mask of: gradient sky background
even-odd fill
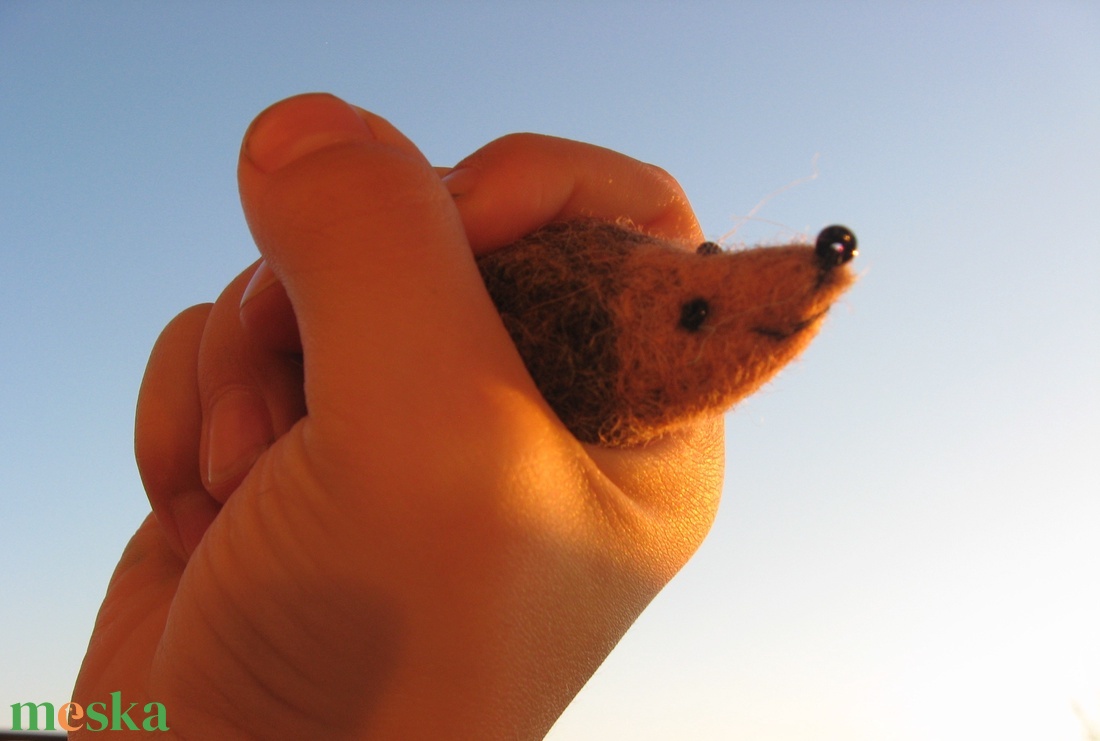
[[[240,138],[253,116],[277,99],[304,91],[327,90],[390,118],[437,164],[451,164],[499,134],[527,130],[592,141],[664,167],[681,180],[709,236],[723,236],[767,194],[818,169],[820,176],[771,199],[736,241],[774,240],[842,221],[860,236],[862,278],[804,359],[729,416],[726,497],[716,526],[696,558],[653,604],[551,732],[551,739],[963,740],[1083,738],[1074,703],[1100,724],[1100,7],[1084,0],[1019,3],[395,2],[282,4],[9,2],[0,3],[0,468],[0,728],[11,702],[67,700],[106,582],[123,545],[147,509],[132,456],[132,411],[148,351],[161,328],[179,309],[212,298],[255,256],[236,194],[235,165]]]

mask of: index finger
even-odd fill
[[[452,168],[435,167],[453,196],[474,254],[482,254],[503,247],[552,221],[584,217],[613,221],[626,220],[647,234],[695,246],[704,240],[701,229],[680,184],[663,169],[599,146],[551,136],[524,133],[508,135],[491,142]],[[273,285],[260,300],[251,301],[242,311],[242,322],[274,351],[301,352],[292,308],[281,286]],[[261,263],[259,273],[269,273]]]
[[[513,134],[497,139],[471,155],[442,177],[455,200],[474,253],[488,252],[508,244],[551,221],[587,217],[611,221],[626,220],[651,235],[689,244],[702,242],[702,232],[681,186],[664,170],[603,147],[555,137],[532,134]]]

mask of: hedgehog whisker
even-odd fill
[[[733,321],[744,317],[762,309],[771,309],[783,307],[804,302],[808,296],[791,296],[747,308],[741,311],[732,313],[725,318],[725,321]]]
[[[696,365],[704,355],[704,351],[709,340],[717,334],[717,327],[726,322],[720,321],[713,324],[702,327],[698,330],[698,334],[704,335],[698,345],[698,350],[694,358],[686,362],[689,365]]]

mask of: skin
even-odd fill
[[[599,147],[529,134],[493,141],[451,171],[436,169],[389,122],[325,94],[283,100],[259,116],[245,136],[238,173],[243,207],[262,259],[232,280],[216,302],[188,308],[169,324],[154,347],[138,401],[135,453],[152,512],[128,544],[111,580],[73,695],[84,706],[121,691],[123,704],[161,702],[175,739],[537,738],[543,735],[646,605],[698,548],[715,515],[722,476],[722,432],[718,419],[703,420],[641,449],[611,450],[579,443],[544,405],[485,292],[472,256],[498,248],[552,220],[571,217],[628,218],[651,234],[690,244],[703,238],[681,188],[663,171]]]

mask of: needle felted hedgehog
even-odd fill
[[[691,251],[620,224],[591,220],[552,223],[506,248],[477,258],[487,288],[535,383],[561,420],[580,441],[618,447],[641,445],[698,418],[723,412],[762,386],[807,346],[832,304],[855,280],[847,266],[856,253],[856,236],[844,226],[830,226],[820,232],[814,245],[800,244],[726,252],[710,241]]]

